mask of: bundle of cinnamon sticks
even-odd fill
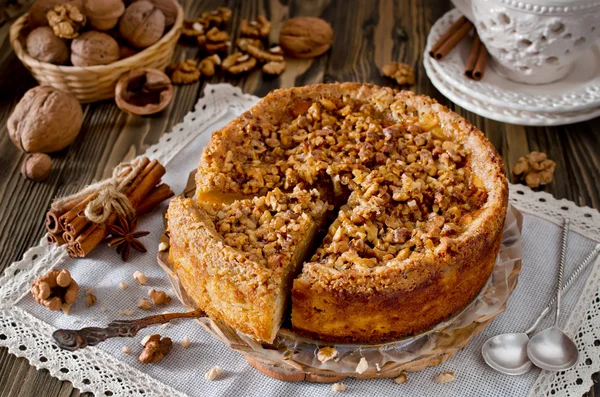
[[[67,251],[71,257],[84,257],[106,238],[108,234],[108,226],[114,224],[118,217],[116,212],[111,213],[104,223],[92,223],[85,215],[85,209],[89,202],[96,198],[98,193],[94,192],[83,198],[74,195],[72,199],[57,200],[51,204],[51,208],[46,215],[46,227],[48,231],[47,237],[48,243],[61,245],[68,244]],[[134,160],[142,163],[136,163],[137,175],[130,175],[131,182],[125,188],[123,192],[135,210],[135,216],[139,216],[149,212],[163,201],[173,196],[173,192],[169,186],[160,182],[166,171],[164,167],[156,160],[151,160],[144,156]],[[134,168],[125,169],[124,173],[133,172]]]
[[[449,28],[432,47],[429,53],[431,57],[437,60],[441,60],[453,50],[456,46],[473,28],[473,24],[463,16],[453,23]],[[485,46],[481,41],[475,29],[474,31],[474,37],[470,52],[465,67],[464,72],[467,77],[477,81],[482,80],[487,63],[488,52]]]

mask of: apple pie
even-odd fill
[[[168,227],[171,238],[170,257],[187,293],[211,316],[257,339],[272,342],[282,321],[289,317],[291,326],[298,333],[325,341],[367,343],[387,341],[422,332],[460,311],[476,296],[491,275],[501,241],[507,202],[507,184],[500,156],[482,133],[458,115],[428,97],[367,84],[341,83],[315,85],[274,91],[249,110],[214,133],[201,158],[196,177],[196,198],[173,200],[168,212]]]

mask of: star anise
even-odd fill
[[[147,250],[142,242],[138,240],[139,238],[150,234],[150,232],[144,231],[135,231],[138,226],[138,218],[135,217],[129,221],[124,217],[119,216],[117,223],[108,226],[108,230],[111,236],[107,241],[109,247],[117,247],[117,253],[120,254],[123,260],[127,262],[132,248],[140,252],[147,252]]]

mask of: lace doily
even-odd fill
[[[98,347],[93,347],[74,352],[60,350],[53,344],[50,336],[55,328],[23,308],[21,302],[27,296],[32,280],[52,268],[70,260],[64,248],[49,246],[43,238],[39,244],[26,252],[22,259],[8,267],[0,278],[0,346],[7,346],[10,353],[27,358],[32,365],[39,369],[48,369],[51,375],[70,382],[83,392],[93,392],[96,396],[113,395],[180,396],[186,395],[174,388]],[[580,363],[571,370],[558,373],[542,372],[532,385],[530,396],[555,395],[580,396],[589,390],[592,385],[591,374],[600,371],[600,300],[598,288],[600,281],[600,260],[596,262],[565,326],[566,333],[573,335],[582,355]],[[204,97],[200,99],[195,107],[172,132],[163,136],[159,142],[148,149],[146,155],[167,164],[211,125],[225,116],[230,117],[240,114],[257,102],[258,98],[242,93],[240,89],[226,84],[206,86]],[[522,185],[510,185],[510,202],[522,211],[559,225],[562,217],[570,217],[572,231],[592,241],[600,242],[600,213],[594,209],[578,206],[567,200],[558,200],[546,193],[537,193]],[[252,376],[265,377],[252,371]],[[298,384],[288,387],[302,387]]]

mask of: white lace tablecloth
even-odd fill
[[[97,248],[88,258],[75,260],[68,258],[63,248],[49,247],[43,242],[29,250],[22,260],[11,265],[0,279],[0,346],[6,346],[12,354],[26,358],[38,369],[46,368],[56,378],[70,381],[80,390],[93,392],[96,396],[115,395],[176,396],[250,396],[333,395],[328,384],[286,383],[270,379],[253,368],[241,356],[210,336],[196,322],[179,320],[165,328],[155,327],[143,330],[136,338],[112,339],[97,346],[73,352],[59,350],[52,342],[51,335],[56,328],[79,328],[85,325],[104,326],[111,320],[124,317],[118,313],[122,309],[136,309],[133,317],[142,317],[150,313],[136,308],[137,299],[146,295],[149,288],[169,290],[169,282],[156,263],[155,252],[163,228],[161,208],[141,220],[140,229],[152,231],[143,241],[150,250],[147,254],[134,253],[125,264],[114,251],[104,246]],[[511,297],[506,311],[464,349],[443,365],[408,375],[408,383],[399,386],[389,379],[373,380],[343,380],[347,388],[343,395],[446,396],[580,396],[592,386],[592,373],[600,371],[600,260],[586,271],[564,299],[562,324],[569,335],[573,336],[582,354],[579,364],[571,370],[559,373],[542,372],[536,369],[521,377],[512,377],[493,372],[483,361],[480,350],[485,339],[500,333],[525,330],[553,296],[559,249],[560,216],[569,217],[571,221],[566,268],[566,276],[600,240],[600,213],[590,208],[581,208],[569,201],[555,199],[547,193],[535,193],[524,186],[510,185],[510,202],[524,213],[523,240],[525,254],[517,288]],[[147,151],[148,156],[166,163],[167,173],[164,179],[177,193],[183,190],[189,173],[197,164],[201,150],[213,132],[259,100],[227,84],[206,86],[204,96],[182,122]],[[80,296],[69,315],[49,311],[34,302],[29,293],[31,281],[53,267],[68,268],[81,287]],[[137,362],[142,337],[153,333],[171,337],[176,343],[187,336],[193,343],[187,350],[176,344],[172,352],[160,363],[146,366]],[[432,379],[442,371],[454,371],[457,379],[451,384],[435,384]],[[213,366],[220,366],[225,371],[217,381],[205,381],[204,374]],[[84,294],[87,288],[93,288],[98,301],[91,309],[86,306]],[[150,278],[147,286],[139,286],[131,275],[137,270],[144,272]],[[153,312],[182,310],[177,301]],[[132,348],[132,354],[126,355],[121,351],[124,346]],[[118,288],[121,280],[128,284],[127,289]],[[549,326],[552,319],[548,317],[541,327]]]

